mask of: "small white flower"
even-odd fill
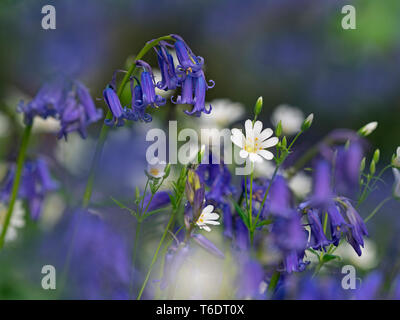
[[[393,197],[397,199],[400,199],[400,170],[395,168],[392,168],[393,173],[394,177],[393,193]]]
[[[299,172],[290,179],[289,184],[290,189],[293,191],[296,196],[302,199],[306,197],[311,190],[312,186],[312,178],[304,173],[303,172]]]
[[[254,168],[256,176],[264,177],[270,179],[272,178],[274,172],[276,167],[274,163],[270,161],[262,161],[264,162],[257,163]]]
[[[153,158],[149,163],[148,165],[147,172],[151,177],[156,178],[162,178],[165,174],[166,163],[162,161],[161,161],[157,158]]]
[[[396,155],[394,155],[392,161],[392,165],[397,168],[400,168],[400,146],[398,146],[396,151]]]
[[[197,221],[196,222],[197,226],[201,229],[203,229],[210,233],[211,229],[207,224],[214,225],[218,225],[221,223],[215,220],[219,219],[219,215],[217,213],[211,212],[215,209],[212,205],[208,205],[203,209],[201,214]]]
[[[374,121],[369,123],[364,126],[358,131],[360,135],[364,136],[368,136],[369,135],[377,128],[378,124],[378,122]]]
[[[245,128],[246,136],[244,136],[241,130],[234,128],[232,131],[231,141],[240,148],[242,149],[239,154],[241,158],[248,158],[253,162],[262,162],[262,157],[268,160],[272,160],[274,156],[271,152],[263,149],[269,148],[274,146],[278,143],[279,139],[276,137],[269,138],[273,135],[273,130],[269,128],[262,130],[263,125],[261,121],[256,121],[253,127],[252,120],[246,120],[245,124]]]
[[[216,129],[229,127],[229,125],[239,120],[243,117],[245,108],[242,104],[237,102],[233,102],[228,99],[216,99],[211,101],[212,111],[210,114],[203,114],[199,119],[202,128],[214,128]]]
[[[18,229],[23,228],[25,225],[24,214],[25,216],[25,211],[22,205],[22,201],[21,200],[17,200],[14,205],[13,211],[9,225],[7,231],[5,238],[5,242],[10,242],[15,241],[18,235]],[[7,211],[7,206],[6,206],[2,203],[0,203],[0,229],[2,229],[4,221]]]
[[[281,121],[282,127],[282,133],[285,135],[291,135],[295,134],[299,132],[304,121],[304,116],[303,112],[299,109],[295,107],[286,104],[282,104],[277,107],[272,114],[271,121],[275,127],[278,125],[279,121]]]

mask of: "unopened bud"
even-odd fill
[[[308,130],[311,126],[313,121],[313,118],[314,116],[312,112],[304,121],[302,125],[301,130],[304,131]]]
[[[361,136],[365,137],[371,134],[377,127],[378,126],[378,122],[374,121],[367,124],[358,130],[358,134]]]
[[[254,108],[254,112],[255,116],[258,116],[261,112],[263,105],[263,99],[261,95],[257,100],[255,105]]]

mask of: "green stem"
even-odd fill
[[[89,205],[92,194],[94,182],[95,175],[97,171],[106,139],[109,131],[109,127],[104,123],[102,127],[99,139],[96,148],[94,157],[92,163],[83,199],[82,207],[86,209]],[[173,41],[174,39],[170,36],[163,36],[147,43],[141,50],[135,58],[135,60],[142,59],[145,54],[152,48],[157,45],[161,41],[168,40]],[[136,65],[137,64],[133,63],[125,74],[121,82],[117,91],[118,97],[121,97],[122,93],[130,78],[136,70]],[[112,115],[110,111],[108,111],[105,119],[109,119]]]
[[[275,271],[272,276],[268,287],[268,291],[267,291],[269,296],[271,296],[274,292],[278,283],[280,276],[280,272],[276,271]]]
[[[254,230],[252,222],[252,207],[253,189],[254,170],[254,165],[255,164],[251,163],[251,167],[250,184],[250,196],[248,212],[249,218],[249,233],[250,243],[251,247],[253,245],[254,237]]]
[[[133,292],[134,277],[135,271],[136,260],[137,254],[137,250],[140,234],[142,221],[139,218],[137,221],[137,224],[135,232],[135,236],[132,261],[131,281],[130,286],[130,299],[132,298]]]
[[[178,211],[174,210],[170,218],[162,236],[159,243],[155,253],[153,257],[147,273],[143,284],[141,288],[137,297],[137,300],[140,300],[148,281],[151,274],[152,269],[154,265],[157,260],[160,249],[161,248],[166,236],[167,235],[171,225],[174,220],[176,212]]]
[[[392,199],[392,197],[389,197],[385,198],[382,202],[381,201],[378,205],[371,213],[368,217],[364,219],[364,222],[368,222],[382,207],[385,203]]]
[[[12,188],[12,191],[7,213],[5,218],[3,228],[0,237],[0,250],[4,247],[5,238],[11,219],[15,202],[17,198],[18,193],[22,174],[26,155],[27,150],[32,127],[32,124],[26,126],[23,135],[20,149],[17,161],[17,167]]]

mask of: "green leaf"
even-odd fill
[[[271,224],[273,222],[272,219],[266,219],[268,220],[264,220],[262,221],[257,223],[256,228],[257,228],[267,225]]]
[[[245,224],[248,229],[249,229],[249,223],[248,218],[246,214],[242,209],[236,202],[237,201],[232,200],[232,204],[233,203],[236,210],[239,215]]]
[[[335,259],[341,260],[341,258],[339,256],[330,254],[324,254],[323,258],[322,259],[323,262],[325,263]]]
[[[119,201],[112,197],[111,198],[121,209],[125,209],[129,211],[135,218],[137,214],[136,213],[134,210],[128,207]]]

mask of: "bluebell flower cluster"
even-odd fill
[[[194,54],[183,38],[177,35],[170,35],[174,42],[173,45],[167,41],[161,41],[154,47],[157,57],[158,64],[161,74],[161,80],[156,83],[153,71],[150,65],[142,60],[135,60],[136,69],[140,71],[140,77],[130,76],[131,100],[130,106],[122,106],[121,102],[117,94],[116,80],[115,73],[110,83],[106,87],[103,92],[104,100],[110,111],[112,118],[104,120],[108,126],[123,126],[125,120],[151,122],[152,118],[150,114],[146,112],[147,107],[157,108],[166,104],[166,99],[156,93],[155,88],[166,91],[176,90],[177,88],[181,88],[181,94],[175,99],[171,96],[171,101],[176,104],[188,104],[193,106],[192,110],[184,110],[186,114],[199,117],[203,113],[209,114],[211,111],[211,106],[207,109],[205,105],[205,97],[206,91],[214,86],[214,81],[207,82],[203,70],[204,62],[203,58]],[[175,51],[178,62],[176,62],[170,50]]]
[[[46,160],[44,158],[40,158],[35,161],[26,161],[22,174],[21,183],[18,196],[27,202],[30,214],[33,220],[37,220],[40,216],[45,198],[47,193],[57,190],[59,185],[51,176]],[[10,198],[16,170],[16,165],[12,164],[8,172],[1,183],[0,196],[0,201],[7,203]]]
[[[32,125],[35,115],[44,119],[51,117],[60,120],[60,130],[58,134],[58,138],[67,138],[68,134],[76,131],[85,139],[87,135],[87,126],[101,119],[102,115],[102,109],[97,109],[87,87],[79,81],[69,81],[63,78],[57,78],[55,81],[44,84],[34,98],[28,103],[20,102],[17,111],[24,113],[24,122],[28,125]]]

